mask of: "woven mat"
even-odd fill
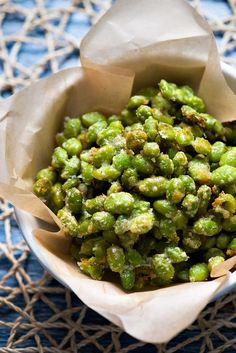
[[[0,199],[0,353],[45,353],[94,353],[98,352],[169,353],[179,352],[188,353],[205,353],[236,352],[236,291],[209,305],[200,315],[196,322],[166,345],[155,345],[145,344],[134,339],[81,303],[78,298],[45,273],[25,243],[15,220],[13,207]],[[78,64],[80,40],[88,29],[111,4],[112,0],[44,0],[0,0],[0,91],[3,98],[24,87],[37,79],[63,68]],[[191,1],[200,13],[206,16],[216,35],[222,60],[229,63],[236,64],[235,52],[236,40],[236,1],[211,0]]]

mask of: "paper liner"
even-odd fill
[[[207,104],[207,110],[223,121],[233,120],[236,115],[236,96],[227,85],[220,68],[219,59],[213,36],[206,22],[183,0],[119,0],[101,19],[91,30],[82,42],[81,52],[82,68],[73,68],[60,72],[34,84],[0,104],[0,158],[1,164],[0,195],[13,202],[16,206],[49,223],[60,223],[47,207],[31,193],[34,177],[39,169],[48,165],[55,143],[55,134],[60,128],[65,116],[76,116],[88,111],[99,110],[105,113],[118,113],[126,103],[132,91],[150,85],[155,85],[162,78],[181,84],[188,84],[198,91]],[[194,321],[198,314],[213,297],[230,275],[228,271],[235,263],[235,258],[226,263],[228,267],[217,271],[217,275],[224,276],[209,282],[184,284],[156,290],[128,294],[115,284],[104,281],[95,281],[80,273],[78,268],[68,255],[68,249],[71,240],[61,232],[53,233],[45,229],[35,230],[31,239],[40,253],[40,261],[62,282],[69,287],[89,306],[140,340],[155,343],[166,342]]]

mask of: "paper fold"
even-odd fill
[[[55,143],[55,135],[61,126],[65,116],[76,116],[90,110],[100,110],[105,113],[118,113],[126,103],[132,91],[150,85],[156,85],[161,77],[177,83],[192,85],[206,101],[208,111],[213,113],[222,121],[233,120],[236,114],[236,96],[227,85],[220,68],[219,60],[213,36],[207,24],[184,0],[118,0],[111,10],[107,12],[91,30],[82,42],[81,51],[82,68],[74,68],[62,71],[34,84],[0,104],[0,159],[1,163],[0,188],[0,195],[13,202],[16,206],[49,223],[55,222],[60,225],[57,219],[40,200],[31,193],[33,181],[38,170],[48,165]],[[102,281],[95,281],[80,273],[76,264],[72,261],[67,252],[71,240],[60,232],[52,233],[45,226],[45,230],[34,230],[31,240],[31,247],[40,257],[40,261],[63,283],[70,288],[89,306],[124,329],[133,336],[147,342],[157,343],[166,342],[191,323],[224,283],[227,279],[229,267],[222,278],[203,283],[190,283],[157,290],[127,294],[115,284]]]

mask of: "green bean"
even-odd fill
[[[95,143],[97,139],[100,132],[107,127],[107,122],[105,121],[98,121],[98,122],[92,125],[88,128],[88,131],[86,136],[88,144],[90,144]]]
[[[82,196],[81,192],[76,188],[75,187],[68,189],[66,192],[66,196],[65,203],[68,209],[73,213],[77,214],[81,212],[82,208]]]
[[[212,147],[209,141],[201,137],[202,138],[198,137],[192,142],[192,145],[196,152],[200,154],[209,155],[211,152]]]
[[[227,250],[227,254],[228,256],[232,256],[236,254],[236,238],[233,238],[229,245],[228,244]]]
[[[139,120],[140,119],[136,116],[135,111],[131,111],[127,109],[123,109],[125,110],[122,110],[121,115],[121,120],[122,122],[125,126],[129,126],[133,124],[138,122]]]
[[[115,224],[115,220],[114,216],[109,213],[104,211],[99,211],[101,212],[95,212],[92,217],[92,220],[95,226],[98,230],[110,230],[112,229],[114,224]]]
[[[182,240],[183,244],[188,251],[188,249],[195,250],[199,249],[202,243],[201,240],[200,236],[197,234],[193,234],[191,231],[187,230],[183,233],[183,238]]]
[[[229,218],[224,220],[224,221],[222,225],[224,230],[228,232],[235,232],[236,230],[236,215],[233,215]]]
[[[201,156],[195,156],[189,163],[188,168],[188,172],[190,176],[194,179],[194,181],[199,183],[200,184],[206,184],[210,183],[212,177],[213,180],[213,173],[215,173],[215,171],[214,170],[211,177],[210,166],[206,158],[202,158]]]
[[[127,267],[126,266],[122,272],[120,272],[120,276],[122,287],[127,290],[131,290],[134,286],[135,282],[135,271],[131,268]]]
[[[95,233],[99,230],[94,224],[92,221],[92,218],[86,218],[84,219],[80,218],[80,220],[78,222],[78,235],[81,237],[87,236],[91,234]]]
[[[194,265],[189,269],[189,276],[190,282],[195,282],[204,281],[208,279],[209,273],[208,267],[207,264],[203,263],[199,263]]]
[[[97,138],[96,142],[99,146],[108,145],[113,141],[115,137],[116,137],[121,133],[121,129],[120,128],[112,127],[108,127],[108,128],[101,130],[97,136]]]
[[[155,120],[161,123],[164,123],[170,125],[174,125],[174,117],[168,115],[168,113],[163,114],[159,109],[155,108],[153,108],[152,111],[152,115]]]
[[[219,162],[220,166],[227,165],[234,167],[236,167],[236,148],[233,148],[222,154]]]
[[[110,145],[104,145],[95,151],[92,158],[92,164],[97,168],[101,167],[104,164],[110,164],[114,155],[114,148]]]
[[[212,183],[218,186],[231,185],[229,184],[236,183],[236,168],[228,165],[224,165],[216,169],[212,172]]]
[[[89,112],[91,113],[87,113],[83,114],[81,118],[83,126],[88,127],[89,127],[94,124],[101,121],[105,121],[106,119],[104,115],[98,112]]]
[[[52,157],[52,166],[55,168],[60,168],[64,167],[65,164],[68,159],[68,155],[66,151],[66,150],[61,147],[56,147],[54,150]]]
[[[116,114],[112,115],[108,118],[107,119],[108,124],[115,121],[120,121],[120,116],[118,115],[114,115]]]
[[[58,217],[62,223],[63,229],[65,233],[73,237],[79,236],[79,227],[78,223],[76,219],[68,208],[64,207],[59,210],[57,214]]]
[[[80,159],[76,156],[74,156],[67,160],[61,173],[61,177],[64,179],[68,179],[74,176],[78,175],[78,174],[80,170],[80,164],[81,166]]]
[[[97,239],[100,239],[98,238],[91,238],[93,239],[89,238],[91,239],[85,239],[82,243],[80,249],[80,257],[87,256],[92,256],[93,254],[93,248],[95,243]]]
[[[113,193],[121,192],[122,190],[122,184],[121,186],[120,182],[116,181],[114,182],[112,182],[111,185],[107,191],[107,194],[108,196],[112,194]]]
[[[220,141],[216,141],[212,146],[211,151],[209,155],[209,157],[210,161],[215,163],[220,161],[221,158],[224,153],[226,152],[227,148],[224,142]]]
[[[148,117],[150,118],[146,119],[143,125],[144,131],[146,132],[148,141],[155,141],[156,136],[157,138],[158,130],[158,124],[156,120],[152,117]]]
[[[203,217],[194,222],[193,227],[193,231],[198,234],[201,235],[208,236],[212,236],[217,234],[221,231],[221,227],[219,223],[216,219],[208,217]]]
[[[82,144],[78,138],[73,137],[65,141],[62,145],[62,146],[67,152],[69,156],[79,155],[82,150]]]
[[[92,174],[93,177],[98,180],[110,181],[114,181],[115,180],[120,176],[121,172],[114,167],[113,166],[109,166],[103,165],[105,166],[101,166],[99,169],[95,169]]]
[[[103,238],[97,238],[99,239],[95,240],[92,249],[92,251],[96,259],[99,263],[103,263],[106,262],[106,252],[109,245]]]
[[[158,177],[152,177],[141,180],[138,184],[138,189],[141,194],[147,197],[161,197],[165,195],[168,183],[168,180],[165,178],[160,176]]]
[[[211,248],[206,252],[204,256],[206,261],[210,261],[208,260],[213,257],[218,256],[225,258],[225,255],[222,250],[212,247],[214,248]]]
[[[209,203],[211,198],[212,192],[210,187],[206,185],[201,185],[198,190],[197,193],[197,197],[199,198],[199,202],[198,215],[201,216],[205,214],[209,206]]]
[[[106,196],[104,195],[100,195],[96,197],[91,199],[87,199],[84,204],[84,209],[91,214],[92,214],[99,211],[104,210],[104,203],[106,199]]]
[[[146,119],[152,116],[152,110],[149,106],[145,105],[140,105],[136,111],[136,114],[140,121],[144,122]]]
[[[219,265],[223,263],[224,262],[224,258],[220,256],[216,256],[211,258],[208,260],[208,270],[211,272],[214,267]]]
[[[179,247],[175,246],[169,246],[165,248],[165,254],[171,261],[171,263],[178,263],[182,262],[187,261],[189,257],[187,256],[186,252]]]
[[[168,98],[170,100],[175,102],[175,101],[180,103],[189,105],[191,107],[195,108],[197,111],[202,112],[205,110],[205,106],[203,101],[200,97],[195,96],[193,90],[189,87],[187,86],[177,87],[177,85],[168,82],[164,80],[161,80],[159,84],[160,89],[164,97]]]
[[[120,234],[118,236],[120,245],[125,249],[129,249],[134,247],[134,245],[138,242],[139,238],[139,234],[133,233],[130,232],[130,231],[126,231],[128,232]]]
[[[149,100],[150,99],[146,99],[148,98],[142,95],[136,95],[131,97],[127,104],[127,108],[130,109],[137,109],[139,106],[148,104]]]
[[[196,196],[191,194],[187,194],[183,200],[182,202],[182,206],[186,214],[191,218],[193,218],[196,214],[198,212],[199,202],[199,198]]]
[[[125,192],[116,192],[118,193],[113,193],[107,197],[104,203],[104,209],[108,212],[112,213],[113,214],[126,214],[131,212],[133,208],[134,204],[134,200],[133,196],[129,193]]]
[[[190,146],[193,142],[195,140],[190,127],[178,128],[180,127],[176,128],[175,129],[175,139],[179,146],[183,147]]]
[[[56,182],[57,178],[57,174],[53,169],[52,167],[48,167],[48,168],[41,169],[37,174],[35,179],[36,181],[40,179],[45,179],[49,180],[53,185]]]
[[[86,162],[82,161],[81,164],[81,175],[82,179],[85,184],[90,184],[94,178],[93,174],[94,170],[94,167],[90,164]]]
[[[178,177],[186,173],[188,164],[188,160],[186,154],[184,152],[180,151],[178,152],[177,152],[173,158],[174,170],[174,175]]]
[[[178,178],[172,178],[169,182],[167,186],[166,196],[168,201],[169,201],[175,204],[179,203],[184,198],[185,194],[185,188],[184,184],[182,180]]]
[[[144,264],[144,260],[140,253],[137,250],[133,249],[128,249],[126,253],[126,257],[128,261],[130,264],[131,265],[135,267],[138,267]]]
[[[136,152],[142,149],[143,146],[147,140],[147,135],[145,131],[139,130],[131,130],[133,131],[129,131],[126,136],[126,144],[127,148],[132,150]]]
[[[110,268],[113,272],[121,272],[124,270],[125,262],[125,255],[123,250],[121,247],[114,245],[113,245],[107,249],[107,258],[108,264]]]
[[[176,136],[176,134],[174,128],[170,125],[162,122],[158,124],[158,132],[161,138],[161,139],[169,141],[174,141]]]
[[[79,261],[81,258],[80,250],[79,246],[76,246],[78,245],[72,243],[71,247],[70,248],[70,255],[77,261]]]
[[[48,196],[50,192],[52,187],[52,183],[49,179],[45,178],[40,179],[36,180],[33,186],[33,191],[38,197],[42,197],[43,198]]]
[[[159,145],[155,142],[146,142],[143,147],[143,153],[146,157],[151,158],[156,158],[158,157],[160,153],[160,149]]]
[[[158,200],[154,201],[153,206],[156,211],[162,215],[168,218],[173,218],[175,215],[177,211],[177,210],[176,206],[169,201],[164,199],[165,200]]]
[[[63,132],[59,133],[57,133],[56,136],[56,142],[58,146],[62,147],[62,144],[67,140],[66,137],[65,137]]]
[[[122,184],[128,189],[130,189],[137,185],[138,181],[138,174],[135,168],[129,168],[123,172],[121,179]]]
[[[169,176],[173,174],[174,170],[174,165],[173,161],[169,158],[168,154],[164,154],[162,153],[158,156],[157,161],[157,166],[160,172],[163,176]]]
[[[81,122],[79,118],[75,118],[71,119],[72,118],[66,118],[64,126],[64,136],[68,139],[73,137],[77,137],[80,132],[81,128]]]
[[[162,113],[167,113],[172,112],[174,107],[172,102],[171,102],[162,96],[160,92],[151,99],[151,101],[152,107],[155,108],[159,109]]]
[[[133,208],[131,215],[134,216],[136,216],[150,210],[150,202],[142,200],[135,200]]]
[[[136,216],[130,220],[130,225],[129,230],[132,232],[130,233],[140,234],[144,234],[149,232],[153,227],[155,219],[154,218],[153,214],[150,212],[146,212],[142,214]]]
[[[49,200],[49,207],[54,211],[52,212],[57,213],[60,209],[64,207],[65,201],[64,203],[65,196],[64,192],[62,188],[62,184],[58,182],[52,186],[50,195]]]
[[[157,95],[158,91],[159,90],[155,87],[145,87],[147,88],[140,89],[138,92],[139,95],[142,95],[150,99],[151,98]]]
[[[236,201],[234,197],[230,194],[226,194],[223,192],[221,192],[217,198],[216,198],[212,204],[212,206],[215,212],[222,215],[225,219],[230,217],[230,216],[236,212]]]
[[[104,267],[103,265],[98,263],[95,257],[92,257],[88,259],[86,258],[80,260],[82,261],[78,262],[78,265],[81,271],[88,275],[93,279],[97,280],[101,280],[103,276],[104,271]]]
[[[159,254],[152,256],[152,267],[158,278],[167,282],[167,283],[171,281],[173,279],[175,272],[175,270],[169,258],[164,255],[160,254]]]
[[[177,235],[177,231],[175,223],[174,224],[173,220],[165,218],[162,218],[160,222],[159,229],[161,235],[165,238],[172,243],[178,244],[179,238]]]
[[[131,167],[131,156],[125,152],[121,152],[113,157],[113,164],[116,169],[122,172],[127,169]]]
[[[195,194],[196,192],[196,186],[194,180],[188,175],[180,175],[179,178],[183,183],[185,188],[185,193],[188,194]],[[200,186],[199,190],[201,188]]]
[[[62,188],[65,192],[66,191],[74,187],[77,187],[78,186],[80,182],[78,177],[72,177],[68,179],[67,179],[62,186]]]
[[[181,210],[177,210],[177,211],[172,220],[173,220],[174,225],[175,223],[176,230],[182,230],[186,229],[188,221],[188,218],[186,214]]]
[[[151,161],[146,157],[140,154],[136,154],[132,159],[131,163],[133,168],[140,174],[143,175],[152,175],[154,171],[155,168],[153,162]]]
[[[209,237],[204,237],[203,235],[202,240],[202,248],[205,250],[209,250],[211,248],[215,247],[216,243],[216,238],[215,236]]]
[[[183,269],[182,269],[178,271],[177,270],[175,271],[176,273],[177,278],[182,281],[185,282],[189,282],[189,269],[187,268]]]

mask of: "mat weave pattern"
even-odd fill
[[[0,199],[0,353],[95,353],[99,352],[108,353],[155,353],[198,353],[236,353],[236,290],[209,306],[201,313],[196,322],[167,344],[157,345],[146,344],[134,339],[81,303],[75,295],[52,279],[42,268],[29,250],[23,239],[15,219],[13,207]],[[79,56],[80,40],[88,29],[111,4],[112,0],[70,0],[0,0],[0,94],[2,99],[34,81],[60,69],[79,64]],[[206,16],[215,33],[221,56],[223,61],[236,65],[236,0],[201,0],[190,1],[201,14]]]

